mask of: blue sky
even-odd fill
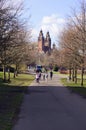
[[[26,18],[27,17],[29,13],[31,16],[30,20],[32,25],[33,31],[32,30],[33,38],[33,39],[37,40],[38,34],[39,36],[39,31],[42,29],[44,33],[45,36],[47,31],[51,32],[50,33],[51,38],[52,42],[56,42],[54,41],[59,38],[57,37],[59,36],[61,31],[64,26],[65,22],[65,17],[66,19],[67,15],[71,14],[71,7],[74,7],[78,4],[76,3],[80,0],[12,0],[10,1],[14,1],[18,2],[23,1],[24,3],[24,5],[27,10],[25,13]],[[28,8],[30,9],[27,9]]]

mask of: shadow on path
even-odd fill
[[[36,83],[35,85],[35,81],[31,86],[28,87],[28,91],[24,98],[23,104],[22,105],[21,110],[18,121],[14,127],[13,130],[52,130],[86,130],[86,100],[75,94],[70,92],[66,87],[62,86],[59,80],[59,77],[57,77],[56,74],[52,81],[44,82],[42,80],[38,87]]]

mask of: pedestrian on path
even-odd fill
[[[39,72],[39,81],[41,78],[41,72]]]
[[[45,73],[43,73],[43,80],[45,80]]]
[[[46,71],[46,79],[48,82],[48,73]]]
[[[53,74],[52,69],[50,72],[50,78],[52,81]]]
[[[36,72],[36,82],[39,83],[39,72]]]

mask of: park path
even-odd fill
[[[86,130],[86,99],[84,99],[81,97],[73,93],[72,93],[65,87],[60,83],[60,79],[59,75],[54,74],[53,78],[52,80],[48,79],[48,81],[45,81],[41,80],[39,84],[34,81],[28,88],[28,92],[25,96],[22,104],[21,109],[19,116],[19,119],[15,125],[12,130]]]

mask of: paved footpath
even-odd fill
[[[48,79],[48,81],[45,81],[41,80],[39,84],[34,81],[28,88],[28,93],[25,95],[24,100],[22,104],[20,113],[19,118],[19,119],[15,125],[12,130],[86,130],[86,99],[84,99],[81,97],[75,94],[70,92],[66,87],[63,87],[59,80],[60,78],[59,76],[55,74],[52,80]]]

